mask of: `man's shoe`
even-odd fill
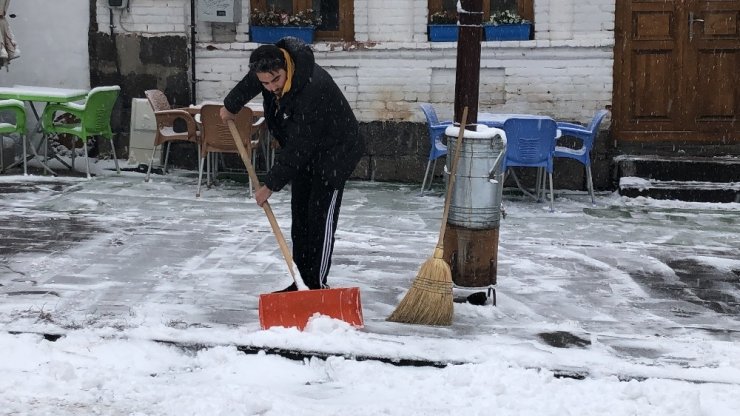
[[[297,291],[297,287],[295,283],[295,282],[289,286],[284,289],[273,292],[271,293],[280,293]]]

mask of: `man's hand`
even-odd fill
[[[273,192],[273,191],[268,188],[267,186],[263,185],[258,189],[254,195],[255,197],[256,203],[261,207],[263,206],[265,202],[266,202]]]
[[[226,109],[226,108],[222,106],[220,110],[220,116],[223,122],[225,123],[229,120],[235,120],[236,116],[237,115],[230,112]]]

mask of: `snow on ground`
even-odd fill
[[[0,262],[0,409],[8,415],[345,415],[481,415],[496,414],[537,415],[730,415],[740,411],[739,281],[740,269],[740,204],[684,203],[600,194],[594,208],[585,193],[559,192],[551,214],[546,205],[513,195],[505,196],[507,216],[501,226],[496,307],[455,304],[454,324],[446,329],[385,322],[404,294],[422,262],[432,255],[442,210],[441,189],[419,198],[417,186],[353,181],[345,192],[330,282],[335,287],[360,286],[366,327],[360,330],[324,317],[315,317],[304,332],[286,328],[258,329],[256,296],[286,286],[290,279],[262,210],[246,197],[245,185],[225,180],[196,199],[194,173],[182,171],[145,183],[140,172],[111,173],[112,161],[94,164],[96,179],[0,176],[0,206],[6,215],[0,229],[4,244]],[[288,191],[274,194],[271,205],[287,236],[290,224]],[[286,351],[298,351],[303,359],[287,359]]]
[[[494,357],[482,363],[450,366],[442,369],[431,368],[401,367],[369,361],[359,362],[342,358],[314,359],[301,362],[270,355],[246,355],[229,346],[190,352],[142,340],[100,337],[84,331],[49,343],[34,335],[0,335],[3,356],[0,404],[6,414],[105,415],[492,415],[733,415],[740,409],[740,387],[736,384],[701,384],[656,378],[623,382],[612,376],[590,378],[582,380],[554,378],[551,372],[514,366]]]

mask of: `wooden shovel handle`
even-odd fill
[[[468,111],[468,107],[466,106],[463,111],[459,132],[455,148],[455,154],[453,158],[445,200],[444,209],[441,223],[441,227],[437,244],[437,248],[442,248],[446,229],[446,225],[451,201],[452,191],[455,183],[456,173],[462,147],[462,143],[466,126]]]
[[[266,200],[262,207],[270,223],[273,232],[278,242],[280,249],[285,260],[292,278],[297,285],[301,284],[297,282],[293,267],[292,255],[275,217],[268,202]],[[256,192],[260,183],[251,161],[250,152],[244,146],[237,128],[233,120],[228,120],[227,124],[234,140],[240,156],[247,169],[250,180],[254,188],[254,192]]]

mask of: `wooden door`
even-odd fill
[[[696,142],[718,144],[740,144],[740,0],[629,0],[617,2],[614,87],[613,135],[619,141],[661,142],[665,141]]]

